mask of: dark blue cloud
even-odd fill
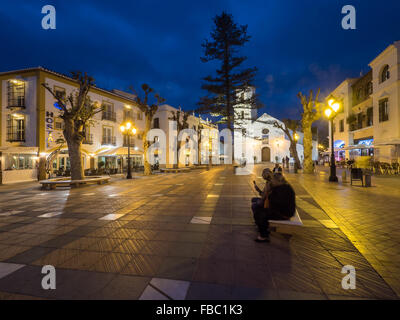
[[[341,8],[349,2],[329,0],[241,1],[235,0],[215,1],[98,1],[42,1],[22,0],[18,2],[7,0],[0,5],[0,34],[2,71],[40,65],[65,73],[74,70],[84,70],[95,77],[98,85],[110,89],[115,88],[126,90],[132,85],[138,87],[146,81],[164,96],[169,104],[192,110],[201,95],[201,78],[213,71],[213,64],[203,64],[200,60],[202,53],[201,42],[208,37],[212,27],[212,18],[223,10],[232,13],[239,24],[248,24],[248,30],[252,38],[242,52],[248,56],[247,66],[257,66],[259,71],[255,82],[262,101],[266,106],[265,111],[279,117],[299,117],[300,107],[296,94],[321,87],[322,92],[328,92],[347,77],[354,77],[368,70],[368,63],[387,46],[400,38],[399,0],[389,0],[351,1],[357,11],[357,30],[346,31],[341,28]],[[41,6],[52,3],[57,9],[57,30],[41,30]]]

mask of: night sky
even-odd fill
[[[323,0],[301,0],[219,1],[215,0],[177,1],[170,0],[158,1],[80,1],[66,0],[60,1],[2,0],[0,4],[0,44],[1,71],[41,66],[66,74],[73,70],[86,71],[95,78],[98,86],[105,88],[127,90],[130,85],[138,87],[145,82],[156,89],[166,99],[166,103],[189,110],[195,108],[200,96],[205,93],[201,90],[201,78],[209,74],[215,66],[211,63],[205,64],[199,60],[203,53],[201,45],[203,39],[208,38],[213,25],[212,18],[224,10],[232,14],[239,24],[248,24],[248,31],[252,38],[242,52],[249,57],[244,66],[249,67],[255,66],[259,69],[255,83],[261,100],[267,106],[262,110],[280,118],[289,117],[299,117],[301,108],[296,93],[320,87],[323,93],[327,93],[347,77],[355,77],[368,70],[368,63],[389,45],[400,38],[400,0],[378,0],[349,1]],[[47,4],[55,5],[57,12],[57,30],[43,30],[41,26],[41,7]],[[341,25],[341,8],[347,4],[355,5],[357,12],[357,30],[342,30]]]

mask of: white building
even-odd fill
[[[67,147],[60,145],[59,139],[63,137],[63,121],[59,117],[58,107],[54,98],[41,84],[46,83],[59,95],[68,95],[79,87],[77,82],[67,76],[39,67],[0,73],[0,183],[6,183],[37,180],[39,173],[39,167],[44,168],[44,162],[49,161],[48,169],[52,173],[69,170],[69,159]],[[90,100],[99,102],[104,107],[103,112],[96,114],[91,125],[86,128],[86,137],[82,146],[82,156],[85,169],[113,172],[122,172],[127,166],[127,152],[128,140],[120,131],[120,125],[126,121],[132,122],[139,132],[130,140],[133,167],[140,167],[143,163],[143,149],[142,134],[145,124],[144,115],[135,104],[134,96],[117,90],[109,91],[96,87],[92,87],[89,92]],[[165,105],[160,107],[153,120],[152,128],[162,128],[169,136],[168,123],[171,112],[178,109]],[[188,122],[193,127],[204,121],[199,118],[190,115]],[[182,165],[192,165],[193,161],[187,158]],[[210,123],[204,123],[204,127],[215,127]],[[51,155],[60,148],[53,160]],[[168,156],[166,166],[173,166],[168,161]],[[42,169],[40,173],[42,179],[44,171]]]
[[[389,46],[374,59],[369,65],[372,69],[366,74],[358,78],[344,80],[332,93],[335,98],[343,101],[343,108],[334,121],[334,149],[337,160],[354,159],[360,156],[373,156],[375,160],[388,163],[400,160],[400,40]]]
[[[266,162],[274,162],[282,163],[282,159],[288,157],[293,163],[293,156],[289,150],[290,144],[289,139],[283,131],[272,124],[276,121],[282,125],[283,123],[279,120],[265,113],[258,118],[257,109],[253,109],[239,104],[235,109],[236,120],[235,121],[235,132],[234,149],[235,159],[238,163],[244,160],[249,161],[246,154],[248,150],[252,150],[248,153],[253,155],[253,159],[255,163]],[[297,145],[297,152],[301,163],[304,159],[303,136],[303,132],[297,132],[299,137]],[[318,160],[317,142],[313,140],[313,160]],[[251,88],[244,93],[246,99],[251,95],[255,93],[255,89]],[[246,139],[242,138],[244,135]]]

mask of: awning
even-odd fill
[[[128,148],[126,147],[115,147],[117,148],[113,148],[100,152],[95,156],[127,156],[128,154]],[[130,154],[133,155],[143,155],[143,151],[141,150],[135,150],[132,148],[131,147]]]
[[[336,152],[349,150],[362,149],[373,149],[374,147],[374,145],[367,146],[365,145],[350,145],[352,146],[348,146],[343,148],[336,148],[334,149],[335,151]]]

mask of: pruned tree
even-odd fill
[[[313,173],[314,169],[312,155],[313,144],[312,131],[312,126],[314,122],[321,118],[321,104],[318,100],[320,92],[319,88],[316,95],[314,99],[313,90],[310,90],[309,97],[304,96],[301,92],[298,93],[298,97],[300,100],[303,107],[302,120],[302,128],[304,135],[303,141],[304,151],[304,166],[303,173]]]
[[[172,120],[177,122],[177,136],[179,139],[179,135],[181,131],[188,128],[189,127],[188,122],[189,113],[184,111],[178,110],[176,111],[171,111],[171,115],[168,120]],[[177,142],[177,146],[176,159],[177,160],[176,165],[174,165],[175,168],[179,167],[179,153],[181,146],[182,142],[178,141]]]
[[[88,95],[90,88],[94,86],[94,79],[85,73],[79,71],[75,72],[72,72],[72,77],[80,87],[68,96],[62,96],[56,95],[53,89],[46,83],[42,83],[42,86],[48,90],[57,101],[60,108],[60,117],[64,122],[63,134],[67,143],[70,160],[71,170],[71,180],[80,180],[84,179],[84,169],[82,159],[81,145],[86,135],[86,127],[95,114],[102,111],[102,109],[97,102],[93,102]]]
[[[144,175],[152,175],[152,170],[151,165],[148,158],[148,149],[150,145],[150,141],[147,140],[147,134],[151,129],[154,116],[158,109],[159,105],[165,102],[165,99],[163,98],[157,93],[154,94],[155,102],[151,103],[150,100],[150,96],[154,91],[150,86],[146,84],[142,84],[141,88],[145,96],[141,98],[139,94],[131,87],[132,92],[135,94],[134,102],[135,101],[137,107],[144,113],[145,117],[145,126],[142,137],[143,144],[144,158]]]
[[[201,58],[202,62],[207,62],[216,60],[220,61],[220,65],[216,72],[216,76],[209,75],[203,79],[206,82],[201,87],[208,92],[207,96],[202,97],[198,103],[197,113],[209,113],[214,116],[218,117],[217,123],[226,125],[228,129],[234,130],[235,126],[239,124],[239,115],[235,113],[235,107],[240,104],[240,108],[247,109],[261,108],[263,106],[258,102],[257,95],[253,94],[249,95],[244,94],[252,85],[257,69],[253,68],[238,70],[247,57],[238,55],[238,50],[242,47],[249,41],[250,37],[247,33],[247,25],[237,25],[233,20],[233,15],[224,12],[214,18],[214,28],[211,34],[211,40],[205,40],[202,46],[204,49],[204,57]],[[234,160],[234,151],[232,155]]]
[[[274,127],[281,129],[286,135],[289,139],[290,143],[289,149],[295,161],[295,172],[296,172],[298,171],[296,170],[301,168],[301,164],[298,156],[297,149],[297,136],[298,138],[297,132],[300,126],[300,121],[298,120],[289,119],[285,119],[281,122],[275,121],[272,123]]]

